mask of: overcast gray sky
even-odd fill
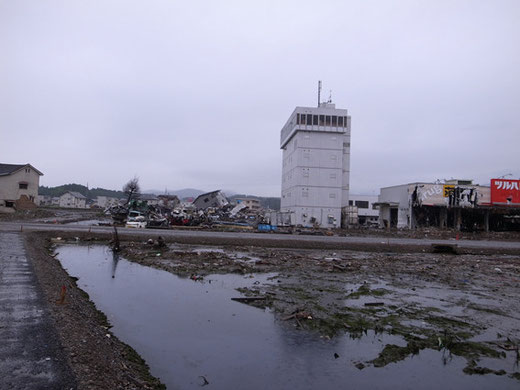
[[[119,190],[128,179],[138,175],[143,189],[176,189],[192,187],[204,190],[223,189],[259,195],[280,196],[281,156],[278,133],[295,106],[316,106],[317,80],[323,80],[325,98],[330,88],[337,107],[348,109],[352,117],[351,192],[377,194],[380,187],[415,181],[469,177],[488,185],[490,178],[509,173],[520,178],[520,1],[516,0],[298,1],[91,1],[0,0],[0,163],[31,163],[45,173],[40,184],[51,186],[74,182]]]

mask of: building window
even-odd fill
[[[326,123],[325,121],[326,126],[330,126],[331,124],[331,116],[326,116]]]
[[[28,189],[28,183],[24,182],[20,182],[19,185],[19,189]]]
[[[350,147],[350,143],[346,142],[344,142],[343,145],[344,148],[346,148]]]
[[[5,203],[5,207],[12,208],[14,208],[14,202],[10,201],[7,201],[6,199]]]
[[[309,170],[307,169],[303,169],[303,177],[309,177]]]
[[[317,126],[319,122],[318,121],[318,115],[313,115],[313,125]]]
[[[367,209],[369,208],[369,202],[367,201],[363,201],[357,200],[356,199],[355,204],[358,208]]]
[[[325,121],[325,116],[323,115],[319,115],[319,125],[322,126],[324,125]]]
[[[312,116],[311,114],[307,114],[307,125],[311,125],[312,123]]]
[[[353,206],[353,200],[349,200],[349,206]]]
[[[300,115],[301,114],[297,113],[297,118],[296,122],[298,125],[301,124],[300,121]]]
[[[343,117],[338,117],[338,125],[339,127],[343,127]]]
[[[337,118],[336,116],[332,116],[332,125],[333,127],[337,127]]]

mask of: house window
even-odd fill
[[[5,201],[5,207],[12,208],[14,207],[14,202],[10,201]]]
[[[367,201],[363,201],[357,200],[356,199],[355,204],[358,208],[367,209],[369,208],[369,202]]]
[[[19,189],[28,189],[28,183],[24,182],[20,182],[19,185]]]

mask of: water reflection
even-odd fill
[[[116,250],[112,250],[112,278],[115,278],[116,271],[119,260],[119,255]]]

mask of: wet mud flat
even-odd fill
[[[375,334],[398,336],[403,342],[383,344],[376,357],[369,359],[360,358],[351,362],[360,370],[370,367],[384,367],[429,351],[437,351],[446,364],[455,357],[464,359],[465,364],[460,370],[467,375],[494,375],[520,380],[520,313],[517,308],[520,295],[520,257],[512,255],[463,255],[435,253],[384,253],[376,252],[280,249],[272,248],[168,244],[161,247],[157,241],[124,243],[122,254],[130,260],[200,281],[214,273],[253,275],[260,273],[276,273],[266,282],[258,282],[249,287],[238,289],[243,295],[242,303],[273,310],[278,321],[302,331],[313,332],[326,339],[332,339],[346,334],[353,338],[362,338],[371,332]]]
[[[244,246],[228,246],[171,244],[142,239],[138,241],[121,241],[121,256],[136,263],[167,271],[197,285],[207,285],[215,274],[234,274],[251,280],[246,287],[239,288],[233,296],[262,313],[267,308],[281,329],[292,330],[283,337],[307,337],[310,343],[320,339],[332,364],[342,364],[364,375],[380,376],[383,384],[388,369],[400,371],[400,375],[416,375],[433,362],[457,369],[461,378],[477,378],[480,388],[515,388],[520,378],[518,364],[519,318],[516,307],[519,295],[519,257],[510,255],[456,255],[421,253],[399,253],[284,249]],[[77,245],[100,243],[94,235],[57,239],[55,234],[31,234],[28,240],[35,253],[40,251],[44,280],[55,300],[61,285],[68,285],[67,298],[75,304],[73,310],[54,309],[58,328],[61,333],[79,377],[91,384],[82,388],[102,388],[109,383],[124,383],[117,388],[152,388],[161,384],[150,377],[144,363],[136,353],[124,355],[125,345],[110,335],[110,325],[85,294],[77,288],[76,280],[65,273],[51,252],[41,253],[46,246],[73,242]],[[356,345],[357,356],[347,355],[344,348],[331,353],[330,345],[344,345],[347,350]],[[78,340],[87,340],[83,350],[78,350]],[[95,355],[91,350],[108,355],[106,359]],[[301,351],[297,350],[289,360],[296,358]],[[104,243],[108,243],[107,236],[100,236]],[[471,388],[454,385],[450,388]],[[138,365],[133,366],[127,361],[133,361]]]

